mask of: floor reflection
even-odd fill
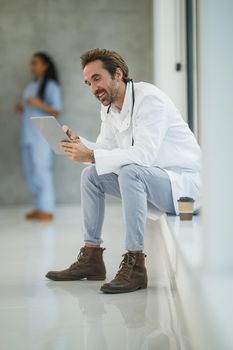
[[[160,234],[154,223],[148,222],[146,230],[146,248],[149,283],[148,289],[126,294],[107,295],[100,292],[101,281],[51,282],[44,277],[48,269],[60,269],[68,266],[75,259],[78,249],[82,243],[82,235],[79,215],[74,216],[78,209],[64,209],[59,211],[59,217],[53,224],[45,225],[38,225],[25,222],[19,212],[7,212],[1,225],[0,246],[0,253],[2,264],[0,270],[0,325],[1,349],[6,350],[22,349],[39,350],[153,350],[167,350],[190,349],[190,344],[181,315],[178,301],[174,288],[171,289],[167,260]],[[105,224],[105,244],[108,248],[105,255],[105,261],[107,268],[107,278],[110,279],[116,271],[121,258],[123,236],[116,239],[123,230],[120,206],[108,208]]]

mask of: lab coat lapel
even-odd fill
[[[118,131],[115,136],[117,140],[118,145],[124,148],[125,148],[129,147],[132,143],[132,127],[131,123],[132,101],[132,84],[131,82],[127,83],[127,84],[125,96],[121,112],[119,114],[119,118],[117,123],[115,123],[115,127],[116,127]],[[101,118],[102,122],[103,122],[107,121],[108,117],[107,111],[108,107],[106,107],[102,106],[101,111]],[[111,109],[110,112],[111,114]]]
[[[132,101],[132,84],[130,81],[127,85],[124,101],[121,112],[120,113],[119,134],[120,133],[126,130],[130,127],[131,123],[131,119]]]

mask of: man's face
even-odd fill
[[[84,74],[85,83],[89,86],[93,94],[104,106],[108,106],[111,103],[115,102],[118,97],[119,85],[119,81],[122,80],[117,77],[113,79],[109,72],[103,68],[103,63],[99,60],[95,61],[91,62],[86,65],[83,72]]]

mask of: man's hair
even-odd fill
[[[120,68],[123,74],[123,76],[122,80],[126,83],[131,79],[128,77],[129,71],[128,67],[125,61],[119,54],[114,51],[112,51],[105,49],[98,48],[88,51],[81,55],[80,60],[81,58],[81,62],[82,68],[83,70],[87,64],[94,61],[99,60],[103,63],[103,68],[107,70],[113,78],[114,78],[116,71],[117,68]]]

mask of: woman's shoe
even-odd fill
[[[53,214],[48,212],[36,210],[33,211],[29,213],[25,215],[27,216],[25,216],[27,220],[31,220],[44,221],[49,221],[53,220],[54,216]]]
[[[29,219],[31,219],[36,215],[37,211],[38,210],[32,210],[32,211],[26,214],[25,215],[25,219],[31,220]]]

